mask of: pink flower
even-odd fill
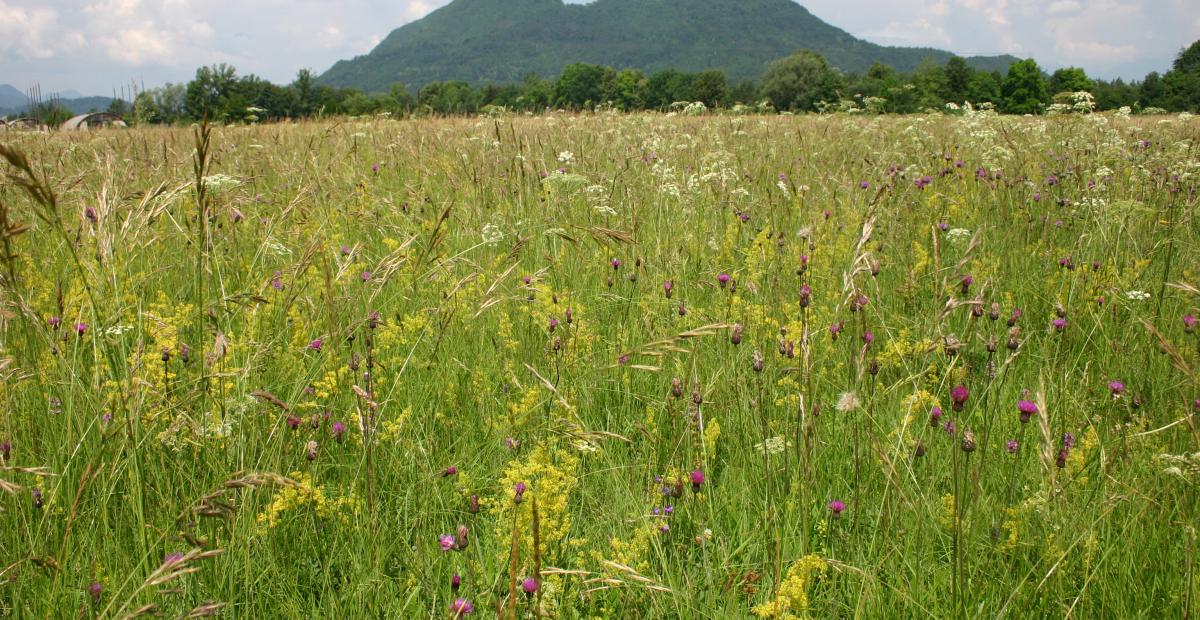
[[[705,481],[705,477],[702,471],[697,469],[692,471],[690,474],[690,479],[692,484],[693,492],[699,492],[701,486]]]
[[[720,273],[717,277],[718,282],[723,289],[728,283],[731,279],[731,275],[724,273]]]
[[[969,396],[969,390],[964,386],[958,385],[951,389],[951,395],[953,406],[952,408],[956,411],[962,411],[963,407]]]
[[[457,598],[450,606],[450,610],[453,615],[453,618],[459,618],[473,613],[474,609],[473,605],[468,599],[462,598]]]
[[[1019,400],[1017,405],[1019,410],[1021,423],[1028,423],[1032,415],[1037,414],[1038,410],[1036,403],[1028,400]]]
[[[843,501],[839,500],[834,500],[828,503],[828,507],[834,517],[839,517],[842,512],[846,509],[846,505]]]
[[[319,351],[323,345],[323,341],[320,337],[311,341],[309,345],[310,350]]]
[[[1120,396],[1125,390],[1125,385],[1119,381],[1113,380],[1108,383],[1108,386],[1112,395],[1115,397]]]
[[[1052,326],[1056,331],[1060,332],[1064,331],[1067,324],[1066,318],[1057,318],[1052,321]]]
[[[1194,332],[1197,324],[1197,318],[1191,314],[1183,316],[1183,320],[1184,328],[1185,332],[1189,334]]]
[[[446,534],[439,537],[439,544],[441,551],[445,552],[449,551],[453,549],[455,543],[455,539],[453,535]]]

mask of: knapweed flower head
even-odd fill
[[[939,407],[935,406],[931,408],[930,417],[930,426],[935,428],[939,425],[941,417],[943,416],[943,410]]]
[[[831,513],[835,517],[840,516],[842,512],[846,509],[846,505],[843,501],[839,500],[833,500],[829,502],[828,507]]]
[[[539,588],[539,583],[534,577],[526,577],[521,584],[522,591],[528,596],[531,596],[536,593]]]
[[[309,343],[309,349],[316,351],[320,351],[324,341],[320,338],[316,338]]]
[[[610,264],[614,270],[618,270],[623,264],[621,260],[617,258],[612,258]]]
[[[1124,384],[1119,381],[1113,380],[1108,383],[1108,387],[1113,397],[1118,397],[1124,392],[1126,388]]]
[[[331,426],[331,432],[335,440],[339,443],[343,441],[345,433],[347,429],[347,425],[340,421],[334,421]]]
[[[736,323],[732,326],[731,331],[730,340],[732,344],[736,345],[740,344],[743,338],[743,332],[744,328],[740,323]]]
[[[698,493],[700,490],[701,486],[705,481],[705,477],[702,471],[697,469],[690,472],[690,479],[692,486],[692,491]]]
[[[1020,416],[1021,423],[1028,423],[1031,417],[1038,413],[1038,406],[1032,401],[1023,399],[1018,401],[1017,405]]]
[[[0,461],[7,461],[11,455],[11,451],[12,447],[10,442],[6,440],[6,441],[0,443]]]
[[[1006,453],[1013,454],[1017,453],[1019,449],[1019,445],[1018,441],[1009,439],[1005,445]]]
[[[451,589],[453,593],[457,593],[457,592],[461,586],[461,578],[459,574],[456,573],[452,575],[451,582]]]
[[[102,585],[98,582],[91,582],[88,588],[88,592],[94,604],[98,604],[100,602],[103,589]]]
[[[1067,319],[1059,317],[1053,320],[1051,324],[1054,330],[1058,332],[1063,332],[1067,324]]]
[[[728,273],[722,273],[717,276],[717,280],[720,286],[723,288],[731,281],[731,277]]]
[[[314,440],[310,440],[306,445],[305,450],[306,460],[312,461],[316,459],[318,455],[319,444]]]
[[[1182,318],[1185,333],[1191,334],[1195,331],[1197,324],[1197,318],[1191,314],[1187,314]]]
[[[441,551],[447,552],[453,549],[455,544],[455,536],[448,534],[439,536],[438,540]]]
[[[962,436],[962,441],[961,446],[963,451],[969,453],[974,451],[977,446],[974,432],[969,429],[964,429]]]
[[[673,290],[674,286],[672,280],[665,280],[663,284],[664,295],[668,299],[672,298]]]
[[[956,411],[962,411],[965,404],[969,396],[969,391],[964,385],[957,385],[951,389],[952,408]]]
[[[973,277],[971,275],[967,275],[962,278],[961,283],[961,290],[963,295],[968,294],[970,288],[974,281]]]
[[[450,604],[450,609],[453,618],[461,618],[464,616],[472,614],[474,610],[473,604],[468,599],[462,598],[458,598]]]
[[[551,318],[548,323],[548,327],[550,332],[554,332],[559,324],[558,318]]]
[[[802,308],[807,308],[811,302],[811,295],[812,291],[808,283],[801,286],[799,294],[799,303]]]
[[[48,323],[51,328],[57,330],[61,326],[62,322],[62,318],[58,316],[53,316],[48,319]]]
[[[456,466],[452,465],[443,470],[442,475],[444,477],[450,477],[455,475],[459,472]]]
[[[83,336],[89,328],[88,324],[81,322],[74,324],[75,331],[78,336]]]
[[[523,496],[527,489],[525,482],[517,482],[514,486],[514,503],[521,503],[523,500]]]

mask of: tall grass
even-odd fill
[[[299,124],[6,135],[0,205],[4,255],[0,349],[0,617],[452,617],[466,614],[508,617],[1196,617],[1200,592],[1195,566],[1200,470],[1200,334],[1184,317],[1200,314],[1197,123],[1186,117],[1071,116],[1025,119],[973,113],[960,117],[698,117],[601,115],[422,120],[353,119]],[[1036,402],[1038,411],[1023,425],[1017,401]]]

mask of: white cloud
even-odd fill
[[[0,0],[0,52],[31,60],[47,60],[78,49],[83,46],[83,39],[77,32],[65,31],[59,21],[59,13],[56,9],[39,6],[20,6],[19,3]]]

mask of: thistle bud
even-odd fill
[[[473,494],[468,497],[468,512],[471,514],[478,514],[480,511],[480,501],[478,495]]]
[[[735,345],[739,345],[741,343],[743,336],[743,326],[740,324],[734,324],[731,329],[730,342]]]
[[[962,436],[962,450],[967,453],[974,452],[977,446],[974,433],[969,429],[964,429]]]
[[[1001,313],[1001,308],[998,302],[993,302],[990,307],[989,315],[989,319],[993,321],[997,321]]]
[[[319,445],[315,440],[310,440],[306,445],[305,451],[307,460],[313,461],[317,458]]]
[[[466,525],[459,524],[456,531],[454,549],[457,551],[461,551],[465,549],[469,546],[469,540],[468,535],[469,531]]]
[[[683,390],[682,383],[680,379],[676,377],[671,379],[671,395],[677,399],[682,397]]]
[[[764,365],[764,360],[761,351],[756,349],[753,353],[752,358],[752,366],[755,372],[762,372]]]

